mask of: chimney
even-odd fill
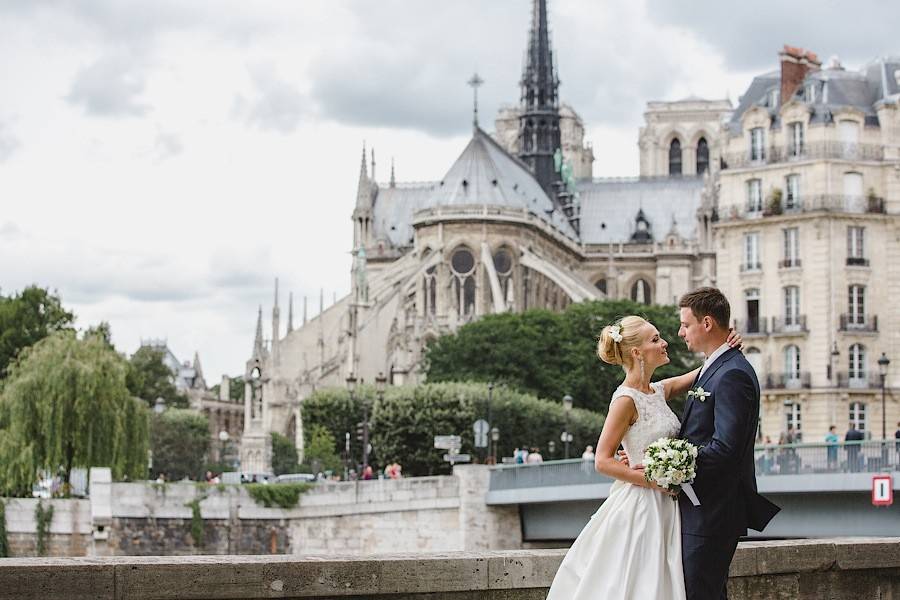
[[[821,62],[815,53],[794,46],[784,45],[783,49],[779,54],[781,68],[780,105],[790,100],[809,72],[817,71],[821,66]]]

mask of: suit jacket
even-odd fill
[[[757,492],[753,450],[757,430],[760,396],[760,387],[754,369],[738,349],[730,349],[717,358],[706,370],[692,388],[701,387],[712,394],[703,400],[695,396],[688,398],[680,432],[681,437],[700,447],[697,460],[697,473],[693,486],[701,504],[695,507],[682,493],[679,498],[683,533],[704,536],[735,536],[746,535],[748,527],[761,531],[780,509]]]

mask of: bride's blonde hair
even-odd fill
[[[627,368],[632,366],[633,360],[630,350],[640,345],[642,341],[640,332],[644,325],[648,323],[645,319],[639,316],[631,315],[623,318],[611,325],[604,327],[600,335],[597,348],[597,354],[600,359],[609,364],[622,366]],[[616,341],[613,334],[616,327],[621,337],[621,341]]]

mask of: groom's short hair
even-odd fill
[[[730,322],[730,304],[722,292],[716,288],[710,287],[702,287],[681,297],[679,304],[680,308],[689,308],[698,321],[707,316],[711,317],[720,327],[727,330]]]

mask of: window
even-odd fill
[[[709,169],[709,149],[708,144],[705,138],[701,137],[698,142],[696,155],[697,159],[697,167],[696,171],[698,175],[701,175]]]
[[[800,318],[799,311],[800,307],[799,298],[799,286],[788,286],[784,288],[784,306],[785,310],[784,315],[785,327],[795,327],[800,325]]]
[[[757,270],[761,268],[759,252],[759,234],[756,232],[744,234],[744,270]]]
[[[512,311],[514,302],[513,269],[513,261],[511,252],[505,248],[501,248],[494,253],[493,260],[495,268],[497,273],[503,299],[507,307]]]
[[[849,406],[849,421],[853,426],[853,427],[859,431],[866,431],[866,405],[861,402],[851,402]]]
[[[843,192],[844,196],[843,209],[848,212],[866,212],[867,204],[863,202],[863,189],[864,183],[862,174],[857,172],[845,172],[843,175]]]
[[[788,124],[788,155],[792,157],[799,157],[803,154],[804,146],[804,127],[802,122],[796,122]]]
[[[867,261],[865,258],[865,228],[858,226],[850,226],[847,230],[848,235],[847,238],[847,265],[866,265]]]
[[[760,296],[759,289],[753,288],[745,291],[746,308],[747,316],[747,321],[745,325],[746,330],[745,333],[761,333],[761,325],[759,312]]]
[[[459,317],[467,317],[474,314],[475,304],[475,262],[474,257],[468,249],[460,248],[451,257],[453,301]]]
[[[865,325],[865,286],[861,285],[851,285],[848,289],[848,323],[851,325],[861,326]]]
[[[759,348],[753,347],[748,347],[745,353],[745,356],[747,360],[753,368],[756,374],[758,379],[762,379],[762,354]]]
[[[784,372],[786,381],[789,380],[800,380],[800,350],[798,346],[794,345],[790,345],[784,348]]]
[[[850,120],[840,120],[838,123],[839,134],[842,147],[842,152],[841,156],[844,158],[853,158],[856,156],[859,139],[859,125],[856,121]]]
[[[785,267],[794,267],[799,266],[799,229],[795,227],[791,228],[787,228],[783,230],[784,246],[784,256],[782,264]]]
[[[785,403],[785,410],[786,420],[785,424],[786,430],[793,429],[795,443],[800,442],[801,435],[801,405],[797,402],[793,402],[786,400]]]
[[[638,303],[645,304],[651,304],[650,295],[650,287],[647,281],[643,279],[639,279],[632,285],[631,296],[632,300]]]
[[[760,127],[750,129],[750,159],[753,161],[760,161],[765,160],[764,137],[764,130]]]
[[[605,295],[607,294],[607,281],[604,277],[595,282],[595,287]]]
[[[669,154],[669,175],[682,175],[682,150],[680,141],[676,138],[670,143]]]
[[[425,295],[424,299],[425,303],[425,315],[436,315],[437,280],[436,273],[436,266],[432,266],[426,270],[424,279],[425,289]]]
[[[768,107],[777,107],[779,99],[779,91],[777,88],[769,91],[768,98]]]
[[[817,88],[815,83],[808,83],[805,89],[805,94],[806,102],[811,104],[816,102],[817,98]]]
[[[800,208],[800,176],[796,174],[791,174],[786,177],[786,187],[785,210],[790,210]]]
[[[762,211],[763,207],[762,188],[760,179],[751,179],[747,181],[747,211],[750,213],[758,213]]]
[[[866,376],[866,352],[864,346],[858,343],[850,346],[849,353],[849,370],[848,374],[850,380],[865,380]]]

